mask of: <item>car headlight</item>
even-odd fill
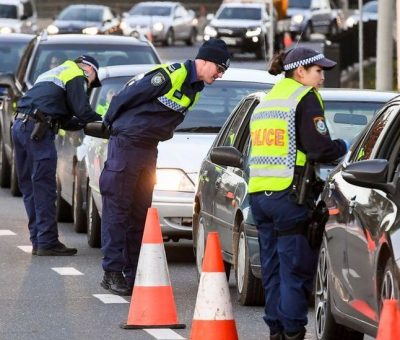
[[[8,34],[13,33],[13,29],[10,27],[1,27],[0,30],[0,34]]]
[[[158,23],[154,23],[153,26],[153,30],[157,32],[161,32],[162,31],[164,26],[163,25],[161,22],[156,22]]]
[[[292,19],[292,23],[297,24],[301,24],[304,20],[304,16],[301,14],[297,14],[293,16]]]
[[[129,26],[125,21],[124,22],[123,20],[120,24],[120,28],[124,30],[130,27]]]
[[[88,27],[84,29],[83,28],[82,33],[85,34],[90,35],[94,35],[98,34],[99,30],[97,27]]]
[[[246,33],[246,37],[250,37],[259,36],[261,32],[261,28],[259,27],[255,28],[249,28]]]
[[[186,173],[179,169],[157,169],[156,172],[157,181],[154,189],[162,191],[175,191],[194,192],[194,185],[193,183],[186,174]]]
[[[48,34],[57,34],[59,32],[59,28],[56,26],[52,24],[48,26],[47,29]]]
[[[349,17],[348,19],[347,17],[346,23],[346,27],[353,27],[356,23],[356,21],[354,17]]]
[[[204,30],[204,35],[208,35],[210,37],[215,37],[217,35],[217,31],[214,27],[210,26],[206,26]]]

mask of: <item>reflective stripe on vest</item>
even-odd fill
[[[83,76],[84,74],[82,69],[74,62],[69,59],[59,66],[45,72],[40,75],[39,76],[36,81],[35,84],[42,82],[51,82],[65,90],[67,83],[71,80],[78,76]]]
[[[198,101],[200,93],[196,93],[195,97],[193,101],[184,93],[182,91],[182,86],[187,76],[188,72],[184,64],[182,62],[181,67],[171,72],[167,65],[161,65],[161,67],[166,73],[170,77],[172,88],[165,94],[157,98],[160,103],[174,111],[179,112],[183,114],[192,106]],[[177,96],[174,94],[180,94]]]
[[[307,87],[289,78],[285,78],[274,86],[274,87],[263,99],[257,106],[252,115],[250,125],[250,129],[252,140],[252,145],[249,163],[250,163],[249,193],[268,190],[273,191],[280,191],[289,187],[293,180],[295,165],[302,166],[306,163],[306,154],[296,149],[296,138],[295,115],[297,106],[302,97],[308,93],[312,87]],[[322,106],[322,101],[316,91],[317,95]]]

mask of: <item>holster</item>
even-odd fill
[[[47,119],[45,115],[40,111],[39,110],[35,110],[33,116],[36,121],[33,128],[30,138],[35,141],[38,141],[42,140],[45,134],[50,127],[51,123],[51,120]]]

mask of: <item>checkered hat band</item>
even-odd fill
[[[318,54],[314,56],[306,59],[301,60],[285,65],[284,66],[284,70],[286,71],[297,68],[297,67],[306,65],[311,64],[315,62],[324,58],[325,58],[323,54]]]

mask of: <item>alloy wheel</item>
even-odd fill
[[[196,243],[196,262],[197,270],[199,274],[200,275],[202,271],[202,264],[204,256],[205,250],[205,238],[204,223],[203,218],[200,214],[197,232]]]
[[[237,274],[236,272],[237,278],[237,288],[239,292],[242,292],[243,290],[245,274],[246,260],[246,244],[245,233],[242,231],[239,236],[238,244],[237,257]]]
[[[319,339],[321,338],[324,332],[327,317],[328,313],[327,309],[328,307],[328,265],[327,256],[325,248],[322,248],[320,253],[317,270],[316,276],[315,293],[315,309],[316,327],[316,331]]]

